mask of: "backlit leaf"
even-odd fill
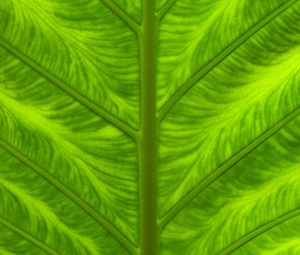
[[[252,255],[299,254],[300,246],[300,0],[76,0],[1,0],[0,5],[0,254],[7,255],[99,255],[103,254],[164,255]]]

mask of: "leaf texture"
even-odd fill
[[[265,18],[288,1],[280,0],[256,1],[247,0],[241,1],[232,1],[228,0],[222,1],[213,1],[209,0],[195,1],[177,1],[175,5],[163,19],[161,23],[159,32],[158,65],[158,87],[157,92],[159,110],[164,105],[170,96],[192,76],[199,70],[236,40],[259,22]]]
[[[0,255],[113,255],[183,255],[297,255],[300,250],[300,200],[300,136],[300,0],[140,0],[65,0],[1,0],[0,5]]]
[[[131,125],[137,127],[139,111],[139,85],[138,45],[134,33],[108,8],[99,0],[54,1],[42,0],[22,1],[1,1],[1,38],[9,43],[49,72],[92,101],[113,113],[121,119]]]
[[[137,183],[137,162],[135,145],[132,140],[113,127],[54,86],[26,65],[1,48],[2,64],[0,97],[2,102],[0,114],[1,122],[1,139],[39,166],[46,172],[75,193],[79,197],[121,229],[133,241],[137,241],[137,208],[138,204]],[[17,70],[19,76],[12,75]],[[14,172],[18,175],[19,171]]]
[[[283,118],[299,107],[300,83],[300,77],[298,67],[298,60],[300,56],[299,39],[300,28],[294,25],[295,20],[299,19],[299,4],[295,4],[292,8],[264,27],[211,71],[183,97],[161,123],[160,163],[159,174],[161,176],[160,201],[161,214],[165,213],[188,192],[217,168]],[[255,51],[255,56],[251,53]],[[163,185],[168,182],[168,186]]]
[[[293,242],[297,235],[291,234],[297,232],[280,225],[273,225],[270,232],[266,232],[252,242],[246,239],[241,242],[242,238],[252,232],[286,214],[298,209],[299,215],[299,172],[300,160],[299,156],[300,132],[300,120],[298,116],[266,142],[257,148],[250,154],[246,156],[205,190],[183,209],[180,213],[166,228],[163,234],[162,254],[182,254],[183,250],[189,254],[264,254],[273,250],[276,255],[276,250],[288,243]],[[299,217],[294,217],[293,222],[299,221]],[[234,249],[230,247],[239,242]],[[283,232],[277,236],[273,234]],[[285,225],[292,224],[286,221]]]
[[[101,227],[95,229],[96,222],[90,218],[60,192],[52,186],[44,179],[6,151],[1,149],[0,153],[1,157],[1,175],[0,179],[1,215],[0,222],[5,221],[9,224],[13,224],[21,231],[26,233],[29,237],[22,235],[23,239],[19,235],[14,229],[1,229],[1,238],[0,245],[4,251],[14,254],[89,254],[109,254],[113,251],[119,254],[128,254],[120,248],[120,244],[115,240]],[[45,244],[41,245],[39,250],[31,246],[36,244],[42,240]],[[47,248],[41,248],[47,245]]]
[[[122,9],[123,10],[138,23],[141,23],[142,10],[141,5],[142,5],[141,1],[127,0],[117,0],[115,1]]]

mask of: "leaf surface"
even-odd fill
[[[1,0],[0,8],[0,254],[98,255],[103,254],[164,255],[299,254],[300,194],[300,117],[300,1],[296,0],[222,0],[145,0],[141,1],[107,0],[21,0],[15,1]]]

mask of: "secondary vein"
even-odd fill
[[[160,232],[188,203],[189,203],[201,192],[214,182],[225,173],[259,146],[270,138],[289,123],[291,121],[297,117],[300,113],[300,108],[298,107],[284,118],[252,142],[236,154],[224,164],[210,175],[202,182],[197,186],[162,217],[158,224],[159,224]]]
[[[223,250],[219,255],[227,255],[231,254],[253,239],[271,229],[278,225],[283,223],[295,217],[300,215],[300,209],[296,209],[271,221],[253,230],[243,237]]]
[[[38,174],[45,179],[52,185],[65,195],[69,199],[72,201],[80,208],[84,211],[92,218],[102,226],[117,240],[133,255],[137,254],[137,248],[118,230],[108,221],[79,197],[75,193],[65,186],[60,182],[49,174],[39,166],[2,139],[0,139],[0,146],[7,150],[11,154],[22,162],[29,167]]]
[[[120,18],[138,35],[141,33],[141,26],[134,20],[123,10],[115,3],[111,0],[101,0],[110,10]]]
[[[158,21],[162,19],[164,15],[168,14],[167,13],[172,7],[176,2],[178,0],[168,0],[161,8],[157,14],[157,19]]]
[[[246,41],[279,15],[298,0],[290,0],[276,9],[262,20],[255,25],[249,30],[231,44],[224,50],[213,59],[205,66],[196,73],[181,87],[175,92],[167,102],[161,109],[158,114],[159,121],[161,121],[179,100],[201,79],[237,49]]]
[[[136,130],[129,126],[121,120],[116,117],[100,107],[93,102],[88,99],[57,78],[55,76],[25,55],[12,46],[7,42],[0,38],[0,46],[1,46],[20,60],[27,65],[44,77],[57,87],[73,98],[87,108],[95,113],[102,118],[109,122],[113,125],[120,130],[125,133],[133,139],[136,140],[138,136],[138,132]]]
[[[52,255],[59,255],[58,253],[48,246],[41,242],[31,235],[22,230],[16,226],[12,224],[5,219],[0,216],[0,224],[7,228],[13,232],[17,234],[34,245],[47,254]]]

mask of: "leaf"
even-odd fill
[[[107,0],[20,0],[16,1],[2,0],[0,4],[0,240],[0,254],[9,255],[13,254],[88,255],[112,254],[157,255],[298,254],[300,250],[299,239],[300,213],[300,115],[300,2],[296,0],[222,0],[145,0],[141,1]]]

